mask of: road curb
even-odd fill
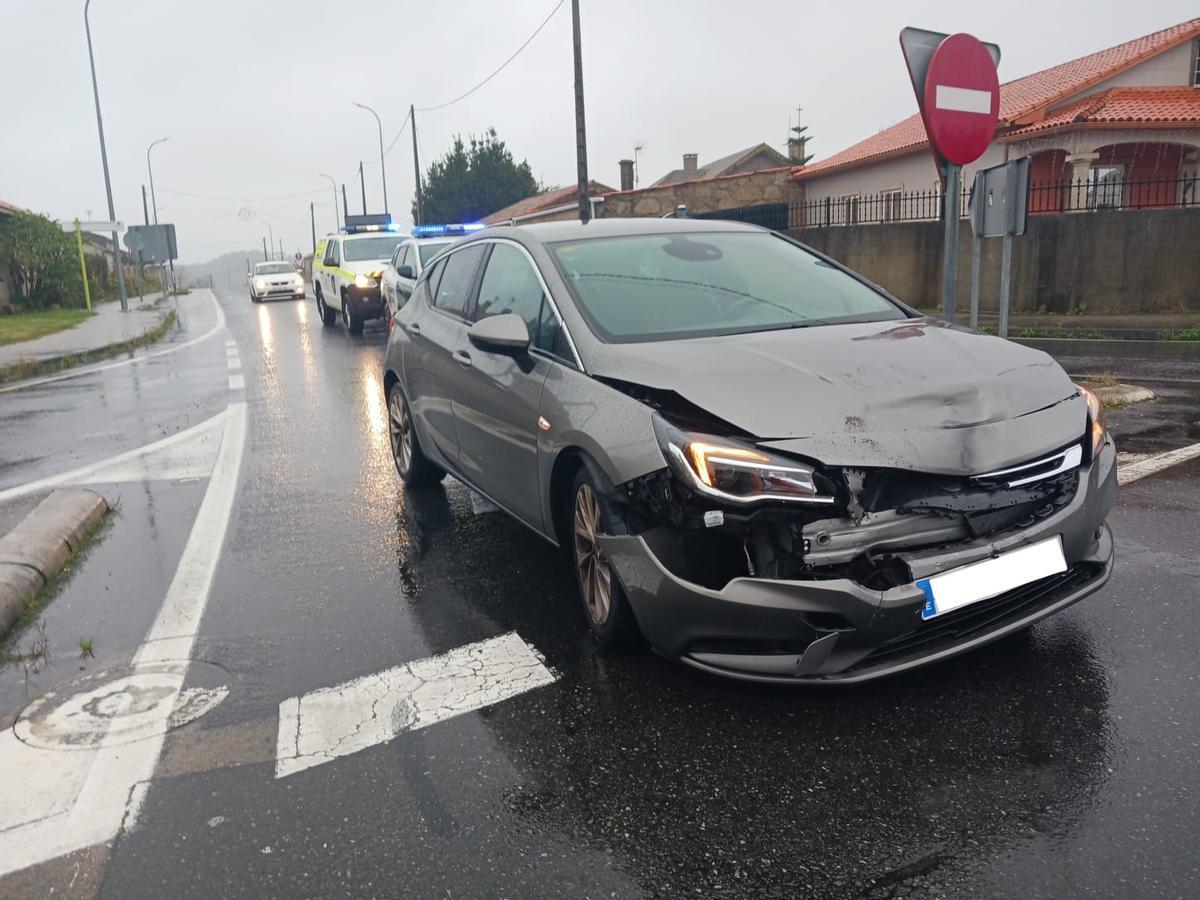
[[[55,490],[39,504],[22,521],[0,540],[0,640],[4,637],[21,616],[30,600],[61,570],[72,553],[77,552],[109,508],[104,498],[92,491],[80,489]]]
[[[1157,398],[1155,392],[1145,387],[1128,384],[1120,383],[1115,385],[1104,387],[1097,387],[1091,388],[1105,406],[1114,405],[1124,406]]]
[[[155,343],[164,338],[176,320],[175,308],[166,308],[156,325],[147,329],[140,335],[92,348],[39,359],[21,359],[8,365],[0,366],[0,385],[21,381],[61,370],[89,364]]]

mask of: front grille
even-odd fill
[[[1103,565],[1092,563],[1077,563],[1065,572],[1022,586],[1002,595],[956,610],[922,623],[912,631],[882,644],[852,666],[850,671],[873,667],[905,658],[930,654],[994,630],[1052,604],[1064,595],[1084,586],[1103,571]]]

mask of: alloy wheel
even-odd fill
[[[394,460],[398,469],[402,475],[406,475],[411,465],[412,453],[412,435],[411,424],[405,404],[399,390],[397,389],[391,392],[389,403],[389,437]]]
[[[599,503],[591,487],[587,483],[580,485],[575,498],[574,521],[574,553],[584,604],[590,619],[598,625],[607,621],[611,607],[612,589],[611,570],[598,542],[602,526]]]

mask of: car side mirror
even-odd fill
[[[415,277],[412,266],[407,264],[397,267],[397,276],[410,279]]]
[[[530,337],[526,323],[520,316],[510,313],[502,315],[485,318],[472,325],[468,332],[468,338],[473,345],[484,351],[518,358],[527,354],[530,344]]]

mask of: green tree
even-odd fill
[[[806,165],[814,156],[806,152],[807,142],[813,138],[806,134],[807,126],[799,124],[790,128],[791,134],[788,140],[790,160],[797,165]]]
[[[512,153],[498,136],[494,128],[489,128],[482,138],[470,137],[468,145],[457,135],[449,152],[430,165],[422,186],[423,221],[431,223],[472,222],[513,203],[540,192],[541,188],[534,176],[527,161],[516,163]],[[417,206],[413,203],[414,220]]]
[[[7,265],[13,274],[20,304],[32,307],[46,307],[56,304],[75,305],[82,302],[82,287],[77,252],[73,236],[62,231],[58,224],[46,217],[26,212],[16,212],[0,220],[0,265]]]

